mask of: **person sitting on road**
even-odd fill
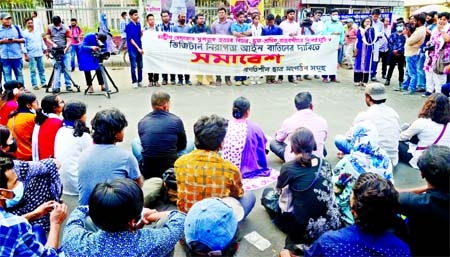
[[[371,256],[375,255],[390,256],[412,256],[408,245],[391,232],[389,231],[394,225],[397,219],[397,214],[399,210],[399,194],[390,181],[385,179],[380,175],[372,172],[367,172],[359,176],[354,186],[351,201],[351,209],[355,220],[355,224],[335,231],[329,231],[321,235],[305,253],[304,257],[315,256]]]
[[[133,180],[124,178],[114,180],[110,182],[100,183],[96,185],[89,197],[88,206],[78,206],[71,214],[64,229],[63,240],[63,248],[66,256],[115,256],[119,257],[138,256],[159,257],[172,256],[175,245],[183,236],[183,228],[185,220],[185,214],[175,211],[159,212],[155,210],[144,208],[144,200],[143,193],[139,185]],[[93,231],[87,226],[87,217],[89,216],[98,231]],[[157,221],[155,229],[143,226]]]
[[[417,163],[421,173],[422,178],[426,180],[426,186],[419,188],[402,190],[400,193],[400,213],[407,216],[410,235],[409,242],[413,256],[450,256],[448,244],[449,240],[449,231],[450,189],[450,147],[441,145],[430,145],[420,156]]]
[[[267,140],[264,133],[260,127],[254,123],[249,121],[248,119],[250,112],[250,103],[246,97],[238,97],[233,104],[232,114],[234,118],[228,122],[227,132],[223,143],[222,154],[223,158],[230,161],[240,169],[243,178],[251,178],[259,176],[270,176],[270,169],[268,165],[266,154],[266,146]]]
[[[325,143],[328,132],[328,128],[327,121],[322,117],[313,111],[313,106],[311,93],[306,91],[307,92],[301,92],[296,95],[294,101],[297,112],[285,120],[284,120],[280,129],[276,132],[275,137],[270,143],[270,150],[281,159],[286,162],[294,159],[295,155],[292,150],[289,142],[290,142],[289,138],[295,130],[301,127],[307,128],[313,132],[317,148],[313,153],[316,157],[322,157],[326,156]]]
[[[106,45],[106,35],[101,33],[90,33],[85,36],[79,50],[79,55],[81,62],[79,62],[79,69],[84,72],[86,82],[88,89],[87,93],[93,93],[94,91],[92,83],[93,82],[91,72],[93,70],[95,71],[96,77],[102,91],[106,90],[103,76],[102,71],[99,65],[101,60],[103,61],[101,54],[105,52],[107,48]]]
[[[17,100],[20,94],[24,92],[25,90],[24,84],[16,80],[12,80],[7,82],[3,86],[4,90],[0,96],[0,125],[7,125],[10,113],[17,110],[18,106]],[[0,92],[3,90],[0,86]]]

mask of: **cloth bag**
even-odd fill
[[[449,60],[444,60],[444,56],[445,52],[444,50],[446,46],[446,44],[445,43],[441,49],[439,49],[439,54],[435,64],[433,67],[433,72],[435,72],[437,74],[444,74],[444,69],[450,62]]]

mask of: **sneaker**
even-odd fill
[[[310,75],[305,75],[303,78],[303,79],[307,80],[311,80],[313,79],[308,76]]]
[[[256,85],[256,81],[252,81],[250,82],[252,85]]]
[[[331,79],[330,82],[337,83],[341,83],[339,80],[335,79]]]
[[[175,85],[176,83],[174,79],[172,82],[171,80],[171,85]]]
[[[137,83],[138,87],[143,87],[143,86],[142,82],[139,82]]]
[[[177,86],[183,86],[183,82],[182,81],[178,81]]]
[[[321,82],[326,83],[330,83],[330,80],[326,78],[325,78],[321,80],[323,81]]]
[[[288,80],[290,83],[297,84],[297,81],[293,80]]]
[[[431,95],[433,93],[427,92],[426,92],[421,96],[423,97],[427,97]]]
[[[246,86],[250,85],[249,84],[247,80],[243,80],[245,81],[242,81],[242,84]]]
[[[138,83],[132,83],[132,87],[136,89],[138,88]]]
[[[227,80],[226,82],[227,86],[232,86],[232,84],[231,80]]]
[[[162,83],[162,85],[167,85],[168,84],[166,80],[163,80]]]
[[[382,79],[386,79],[386,75],[382,75]]]
[[[192,85],[192,83],[189,79],[187,82],[186,80],[186,84],[190,86]]]
[[[314,75],[315,80],[316,79],[320,79],[320,76],[318,75]]]
[[[39,90],[41,88],[37,85],[34,85],[33,88],[35,90]]]
[[[373,82],[379,82],[379,81],[376,77],[372,77],[371,80]]]
[[[425,88],[419,87],[416,91],[416,92],[425,93],[426,92]]]
[[[390,81],[388,80],[386,80],[384,84],[385,86],[389,86],[390,85]]]
[[[53,88],[52,91],[53,94],[57,94],[60,93],[60,88]]]
[[[73,90],[71,86],[66,86],[66,91],[71,92],[73,92]]]
[[[241,86],[242,85],[242,81],[236,81],[235,84],[237,86]]]

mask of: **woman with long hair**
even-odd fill
[[[36,112],[38,108],[38,102],[36,96],[32,93],[26,93],[20,94],[17,101],[18,103],[18,109],[11,113],[9,120],[7,125],[17,142],[17,151],[14,156],[19,160],[23,160],[27,161],[32,160],[32,136],[35,124]]]
[[[61,115],[64,105],[64,101],[57,95],[47,95],[42,99],[41,104],[41,108],[37,110],[35,121],[35,126],[33,131],[32,142],[32,148],[33,160],[36,161],[48,158],[51,158],[55,156],[54,151],[54,145],[56,134],[59,129],[62,125],[62,119]]]
[[[405,130],[400,133],[399,154],[399,160],[405,163],[409,163],[413,167],[417,169],[417,160],[428,146],[433,144],[450,146],[450,130],[447,126],[450,121],[450,109],[449,98],[441,93],[436,93],[429,96],[423,105],[417,119]]]
[[[239,97],[234,101],[232,111],[233,119],[228,122],[228,126],[222,149],[222,154],[223,158],[228,160],[237,166],[240,170],[243,178],[250,178],[260,176],[270,176],[270,170],[266,156],[266,146],[267,140],[263,131],[259,126],[248,120],[250,112],[250,103],[246,97]]]
[[[256,13],[252,15],[252,21],[251,26],[252,36],[261,36],[262,34],[262,30],[263,26],[260,22],[260,14],[258,13]],[[258,84],[262,84],[261,80],[261,76],[250,76],[250,83],[253,85]]]
[[[371,66],[374,58],[373,47],[376,41],[375,32],[374,28],[372,26],[372,21],[370,18],[366,18],[361,21],[360,27],[357,32],[357,40],[355,52],[354,76],[354,80],[355,86],[363,86],[368,83],[371,71]]]
[[[18,109],[17,99],[20,93],[24,92],[24,87],[22,83],[18,81],[14,80],[12,80],[7,82],[3,85],[4,89],[0,96],[0,125],[7,125],[9,117],[9,114],[14,111]],[[0,86],[0,90],[1,92],[1,88]]]
[[[82,152],[90,146],[92,145],[92,139],[89,128],[86,125],[86,115],[87,107],[83,102],[76,101],[70,102],[65,105],[63,111],[63,126],[58,131],[55,138],[55,156],[61,163],[60,173],[63,186],[63,193],[69,195],[78,195],[78,161]]]
[[[317,148],[313,133],[307,128],[301,127],[294,132],[290,138],[291,142],[291,146],[295,154],[295,159],[282,165],[276,187],[276,191],[280,192],[288,187],[292,198],[293,212],[278,213],[275,217],[274,222],[283,232],[287,233],[286,249],[293,250],[293,245],[302,244],[310,244],[323,233],[329,230],[339,229],[340,225],[339,211],[335,202],[331,177],[332,167],[327,161],[316,156],[312,152]]]

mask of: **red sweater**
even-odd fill
[[[54,147],[55,139],[57,132],[62,125],[63,121],[57,118],[47,118],[44,122],[40,127],[38,136],[38,140],[39,158],[40,160],[52,157],[54,157]]]

